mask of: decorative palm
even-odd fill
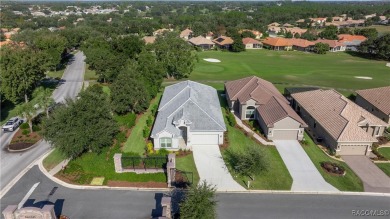
[[[33,132],[32,125],[32,119],[35,117],[36,111],[34,107],[31,102],[29,102],[24,104],[23,104],[18,107],[17,110],[18,115],[22,115],[27,121],[28,125],[29,123],[30,132]]]
[[[48,89],[45,89],[40,95],[38,98],[38,102],[39,108],[45,111],[47,116],[48,119],[49,117],[49,107],[56,102],[54,100],[51,96],[52,92],[52,91]]]

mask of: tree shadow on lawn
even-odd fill
[[[356,51],[345,51],[345,53],[354,57],[357,57],[371,60],[380,61],[386,61],[386,60],[378,58],[378,57],[372,54],[365,53],[361,53]]]

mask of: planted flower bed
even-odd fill
[[[335,163],[329,162],[321,162],[321,167],[327,172],[332,175],[343,176],[347,173],[346,172],[343,167],[342,167]]]

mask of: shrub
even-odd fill
[[[170,153],[167,149],[163,148],[162,148],[158,150],[157,153],[158,154],[160,155],[158,156],[164,156],[169,154]]]
[[[301,144],[304,145],[308,145],[308,143],[307,139],[304,138],[301,140]]]
[[[120,132],[116,135],[116,139],[118,142],[120,144],[126,141],[126,134],[124,132]]]
[[[32,130],[34,131],[32,132],[37,132],[41,130],[41,127],[38,125],[33,125]]]
[[[153,154],[154,152],[154,148],[153,143],[149,142],[147,145],[147,154]]]
[[[144,130],[143,128],[143,136],[144,138],[148,138],[150,133],[150,128],[148,126],[145,126]]]
[[[29,127],[28,123],[24,123],[20,125],[20,129],[25,130],[23,129],[28,129]]]
[[[22,130],[22,134],[25,135],[27,135],[31,132],[27,129],[23,129],[25,130]]]
[[[151,126],[153,122],[152,116],[148,116],[147,120],[146,121],[147,126],[150,127],[151,127]]]
[[[136,118],[136,114],[132,113],[129,113],[125,115],[117,115],[116,114],[115,119],[119,125],[124,126],[126,126],[128,128],[132,128],[135,124]]]
[[[230,126],[234,127],[236,124],[235,118],[233,114],[234,113],[228,112],[227,119]]]
[[[332,148],[328,148],[328,151],[329,155],[333,156],[336,155],[336,150]]]
[[[151,111],[152,115],[156,115],[154,114],[156,113],[158,109],[158,105],[156,105],[152,107]]]

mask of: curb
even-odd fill
[[[29,147],[24,149],[19,150],[15,150],[9,149],[9,145],[7,146],[7,150],[12,153],[14,153],[26,151],[34,147],[35,147],[43,141],[43,139],[41,139]]]

